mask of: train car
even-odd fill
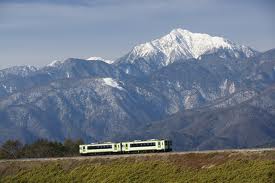
[[[153,139],[149,140],[138,140],[126,142],[112,143],[114,142],[96,143],[80,145],[79,147],[79,151],[81,155],[93,155],[112,154],[117,154],[134,153],[138,153],[159,152],[167,152],[172,151],[172,141],[168,140],[161,139],[161,140],[156,139]]]
[[[90,155],[107,154],[120,154],[121,152],[121,143],[106,142],[104,143],[96,143],[80,145],[79,147],[79,151],[81,155]]]
[[[122,147],[122,153],[137,153],[156,152],[167,152],[172,151],[172,142],[168,140],[164,140],[153,139],[149,140],[137,140],[130,142],[123,142],[121,143]]]

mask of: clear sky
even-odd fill
[[[166,34],[175,28],[180,28],[187,29],[193,32],[207,33],[211,35],[222,36],[238,43],[250,46],[260,51],[264,51],[275,47],[275,0],[0,0],[0,68],[4,68],[15,65],[29,65],[42,66],[47,64],[54,60],[62,60],[70,57],[81,58],[87,58],[91,56],[99,56],[109,59],[115,59],[125,54],[132,49],[133,46],[159,37]]]

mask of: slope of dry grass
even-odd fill
[[[145,156],[135,156],[127,157],[109,158],[106,156],[101,158],[61,160],[49,161],[30,161],[4,162],[0,163],[0,182],[80,182],[137,182],[212,182],[228,182],[271,183],[275,182],[275,151],[271,152],[241,152],[207,153],[197,154],[193,153],[187,154],[157,154]]]

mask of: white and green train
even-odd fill
[[[172,151],[172,141],[168,140],[161,139],[161,140],[156,139],[152,139],[150,140],[138,140],[126,142],[120,142],[116,143],[110,142],[100,143],[84,144],[79,146],[79,151],[81,155],[87,155],[106,154],[117,154],[138,153],[159,152],[168,152]]]

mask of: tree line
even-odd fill
[[[79,145],[84,143],[83,140],[79,139],[75,140],[70,139],[66,139],[63,143],[54,141],[50,141],[46,139],[39,139],[29,144],[23,144],[18,140],[8,140],[4,143],[2,145],[0,148],[0,159],[7,159],[28,158],[39,158],[56,157],[75,156],[79,155]]]

